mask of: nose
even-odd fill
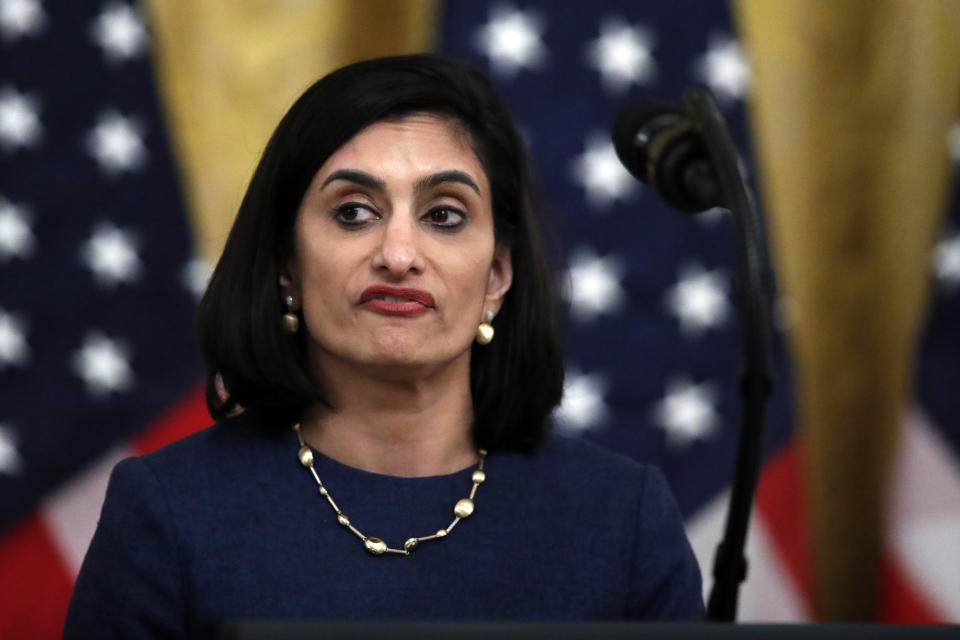
[[[423,260],[418,243],[417,225],[414,217],[395,213],[382,228],[382,233],[378,250],[374,256],[373,265],[376,270],[388,271],[394,278],[400,278],[411,272],[420,273],[423,269]]]

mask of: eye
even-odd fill
[[[466,219],[465,213],[455,208],[446,206],[440,206],[432,209],[427,212],[422,219],[435,227],[447,230],[453,230],[463,225]]]
[[[348,227],[358,227],[375,220],[379,218],[379,214],[368,206],[360,203],[353,202],[349,202],[337,206],[334,210],[334,218],[341,226]]]

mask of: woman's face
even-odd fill
[[[376,122],[360,132],[329,157],[313,179],[300,204],[295,225],[294,253],[280,282],[284,292],[293,295],[303,314],[309,359],[315,375],[324,375],[333,364],[370,367],[391,375],[410,375],[417,366],[424,373],[457,360],[468,363],[472,341],[486,311],[496,312],[513,278],[508,248],[495,246],[490,186],[484,171],[466,136],[450,119],[430,114],[414,114],[401,120]]]

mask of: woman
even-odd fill
[[[562,362],[553,327],[551,282],[529,202],[524,148],[508,114],[485,76],[467,64],[432,54],[368,60],[335,71],[308,89],[280,122],[257,168],[199,311],[200,336],[209,372],[207,400],[217,425],[144,457],[122,461],[113,472],[99,526],[79,576],[67,620],[67,634],[203,636],[222,619],[271,617],[435,619],[600,619],[699,618],[702,614],[700,575],[662,474],[583,442],[546,434],[547,419],[562,395]]]

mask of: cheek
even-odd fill
[[[349,274],[348,258],[332,243],[324,242],[316,236],[312,239],[308,238],[299,242],[297,260],[300,277],[300,293],[303,307],[305,312],[315,309],[327,309],[332,307],[333,303],[344,298],[346,284],[343,279]]]
[[[451,279],[450,287],[457,299],[456,313],[460,315],[460,321],[469,324],[478,321],[482,314],[490,268],[490,261],[488,256],[479,256],[475,259],[466,261],[456,269],[456,277]]]

